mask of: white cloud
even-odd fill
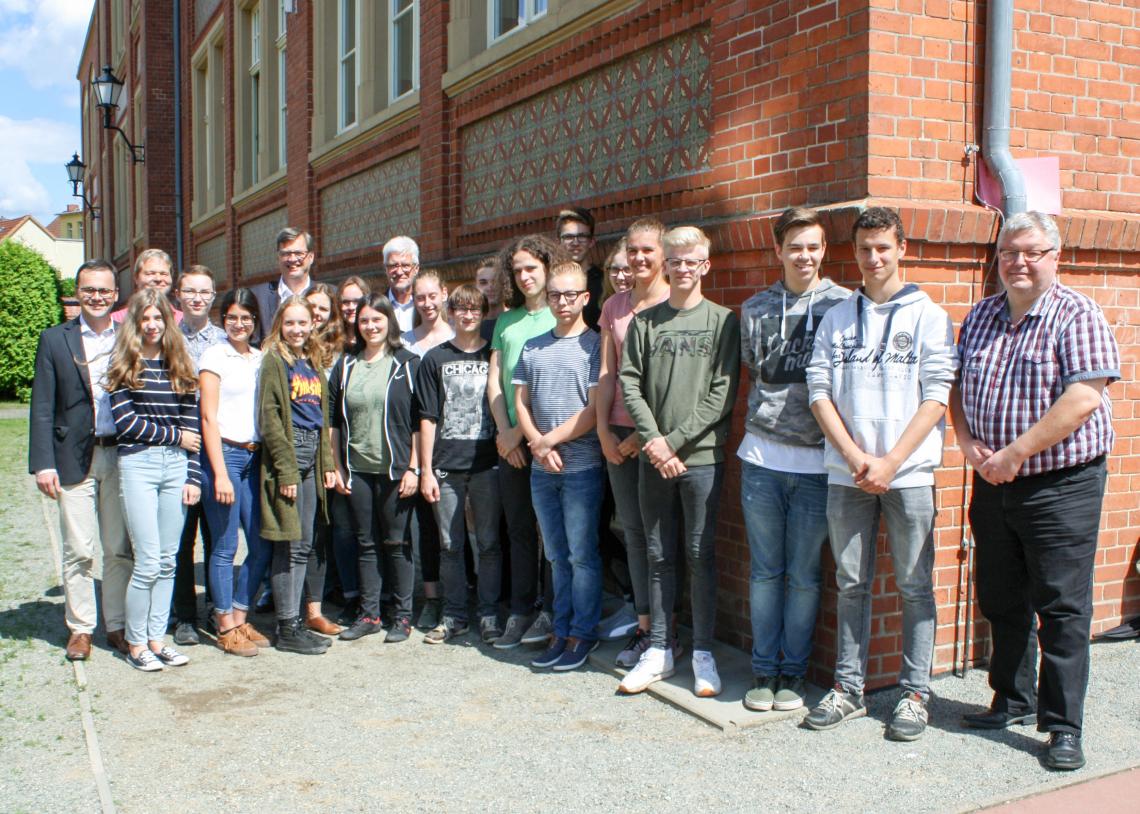
[[[27,0],[0,0],[0,67],[11,69],[22,73],[29,85],[35,88],[66,88],[77,94],[78,83],[75,75],[94,0],[38,0],[34,3]]]
[[[9,217],[30,213],[42,218],[54,212],[53,197],[33,175],[32,165],[60,165],[61,184],[67,183],[61,167],[75,147],[75,129],[73,125],[48,119],[16,120],[0,115],[0,155],[5,157],[0,163],[0,214]]]

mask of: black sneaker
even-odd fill
[[[898,741],[914,741],[922,735],[928,723],[928,713],[926,701],[921,695],[916,692],[907,691],[903,693],[894,711],[886,733],[888,739]]]
[[[849,693],[837,685],[825,695],[818,705],[810,711],[803,721],[804,725],[811,729],[818,730],[828,730],[834,728],[846,720],[865,716],[867,711],[861,694]]]
[[[409,637],[411,632],[411,623],[409,617],[397,617],[392,626],[388,631],[385,638],[385,643],[397,643],[406,641]]]
[[[317,655],[325,653],[328,648],[328,640],[320,639],[326,644],[322,645],[315,640],[297,619],[278,623],[277,634],[275,645],[277,650],[305,655]]]
[[[174,643],[180,646],[192,646],[200,644],[200,638],[193,621],[178,621],[175,627],[173,638]]]
[[[336,622],[343,627],[348,627],[354,624],[361,615],[361,604],[359,596],[347,599],[341,612],[337,617]]]
[[[380,632],[383,628],[379,617],[372,617],[361,615],[352,625],[348,627],[339,634],[339,638],[343,640],[350,641]]]

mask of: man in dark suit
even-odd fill
[[[108,644],[125,653],[125,593],[134,563],[121,508],[115,426],[103,381],[115,339],[116,326],[110,315],[118,294],[114,269],[106,260],[89,260],[80,266],[76,279],[81,311],[80,317],[42,331],[37,351],[31,401],[29,467],[42,494],[58,502],[62,543],[66,622],[70,635],[65,656],[72,661],[88,659],[97,616],[93,574],[96,539],[103,547],[102,605]]]
[[[277,260],[280,276],[278,280],[254,285],[252,289],[259,306],[260,318],[255,323],[252,340],[258,346],[271,327],[280,303],[290,295],[304,295],[312,285],[310,273],[314,258],[311,234],[293,227],[286,227],[279,232],[276,239]]]

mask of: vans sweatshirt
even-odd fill
[[[952,325],[948,315],[915,285],[906,285],[888,301],[877,305],[859,289],[849,299],[829,310],[819,327],[807,376],[810,404],[830,398],[857,446],[867,453],[880,458],[892,449],[924,400],[947,404],[956,366]],[[933,485],[933,471],[941,462],[946,422],[941,421],[897,470],[891,489]],[[841,454],[829,442],[825,446],[825,461],[830,483],[854,487],[853,478]]]

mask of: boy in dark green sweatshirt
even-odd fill
[[[620,379],[626,407],[641,438],[640,504],[647,537],[650,580],[651,646],[621,682],[621,691],[633,694],[674,673],[673,655],[668,643],[678,542],[683,545],[692,576],[694,694],[705,697],[718,695],[722,686],[711,651],[716,599],[714,532],[723,475],[724,448],[738,384],[740,361],[740,327],[735,313],[704,298],[700,282],[709,270],[710,239],[696,227],[677,227],[664,235],[666,270],[670,283],[670,299],[635,316],[623,348]]]

